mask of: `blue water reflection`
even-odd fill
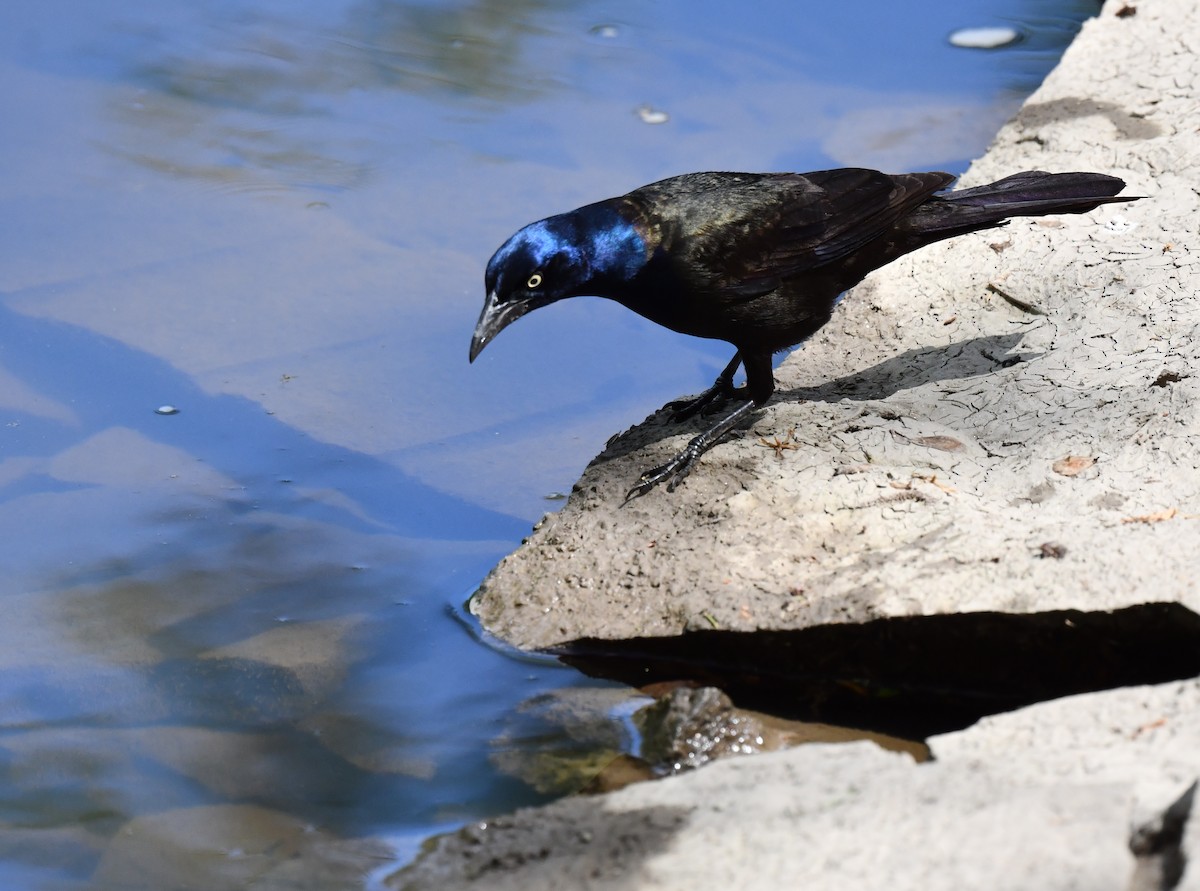
[[[124,0],[102,4],[52,0],[0,9],[0,385],[0,601],[0,879],[9,887],[163,887],[188,874],[203,885],[211,850],[228,848],[222,869],[289,876],[269,851],[289,850],[329,887],[340,887],[346,862],[374,863],[367,836],[411,837],[542,798],[497,765],[497,752],[544,744],[544,728],[514,716],[525,701],[585,681],[549,663],[512,658],[481,644],[457,607],[609,438],[669,399],[705,386],[728,359],[728,347],[676,337],[602,301],[573,300],[521,321],[472,368],[465,360],[487,256],[520,224],[691,169],[811,169],[838,164],[961,170],[1048,69],[1094,3],[991,0],[966,10],[950,0],[739,6],[709,2],[324,2]],[[1015,23],[1026,39],[997,53],[955,50],[944,39],[955,27]]]

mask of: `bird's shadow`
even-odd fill
[[[868,368],[830,380],[820,385],[777,390],[771,402],[796,402],[803,401],[832,403],[847,400],[859,402],[884,400],[900,392],[947,380],[964,380],[985,375],[1006,367],[1036,358],[1036,354],[1021,355],[1012,352],[1024,337],[1023,332],[972,338],[937,347],[926,347],[906,351]],[[683,433],[695,434],[709,427],[727,408],[675,423],[671,410],[664,406],[645,421],[610,439],[596,461],[607,461],[627,455],[657,441]]]
[[[981,376],[1037,357],[1012,353],[1023,337],[1022,332],[966,339],[945,346],[920,348],[901,353],[866,369],[843,376],[813,387],[797,387],[787,390],[777,390],[776,400],[836,402],[846,399],[861,401],[886,399],[900,392],[945,380],[963,380]]]

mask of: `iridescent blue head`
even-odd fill
[[[514,235],[491,257],[485,273],[487,297],[472,339],[470,357],[471,362],[501,330],[528,312],[567,297],[582,295],[610,296],[610,291],[631,279],[644,265],[646,258],[645,243],[632,224],[625,220],[608,201],[529,224]]]

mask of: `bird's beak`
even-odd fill
[[[491,291],[487,296],[483,309],[476,326],[471,343],[469,359],[472,363],[486,345],[502,330],[517,319],[533,309],[534,305],[527,301],[519,300],[500,303],[495,291]]]

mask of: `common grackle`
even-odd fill
[[[1120,178],[1094,173],[1021,172],[981,187],[941,193],[955,177],[939,172],[890,175],[869,169],[846,168],[804,174],[703,172],[672,177],[615,197],[530,224],[513,235],[490,259],[485,274],[487,296],[471,342],[470,361],[505,327],[528,312],[569,296],[592,295],[611,298],[649,319],[678,332],[729,341],[737,352],[711,388],[690,402],[672,404],[677,420],[726,399],[748,400],[697,436],[670,461],[643,474],[626,498],[642,495],[664,480],[672,491],[700,456],[773,393],[772,354],[802,342],[829,321],[838,296],[874,270],[907,253],[943,239],[997,226],[1009,217],[1086,212],[1106,203],[1135,199],[1115,197],[1126,185]],[[745,367],[746,385],[737,389],[731,384],[739,366]]]

